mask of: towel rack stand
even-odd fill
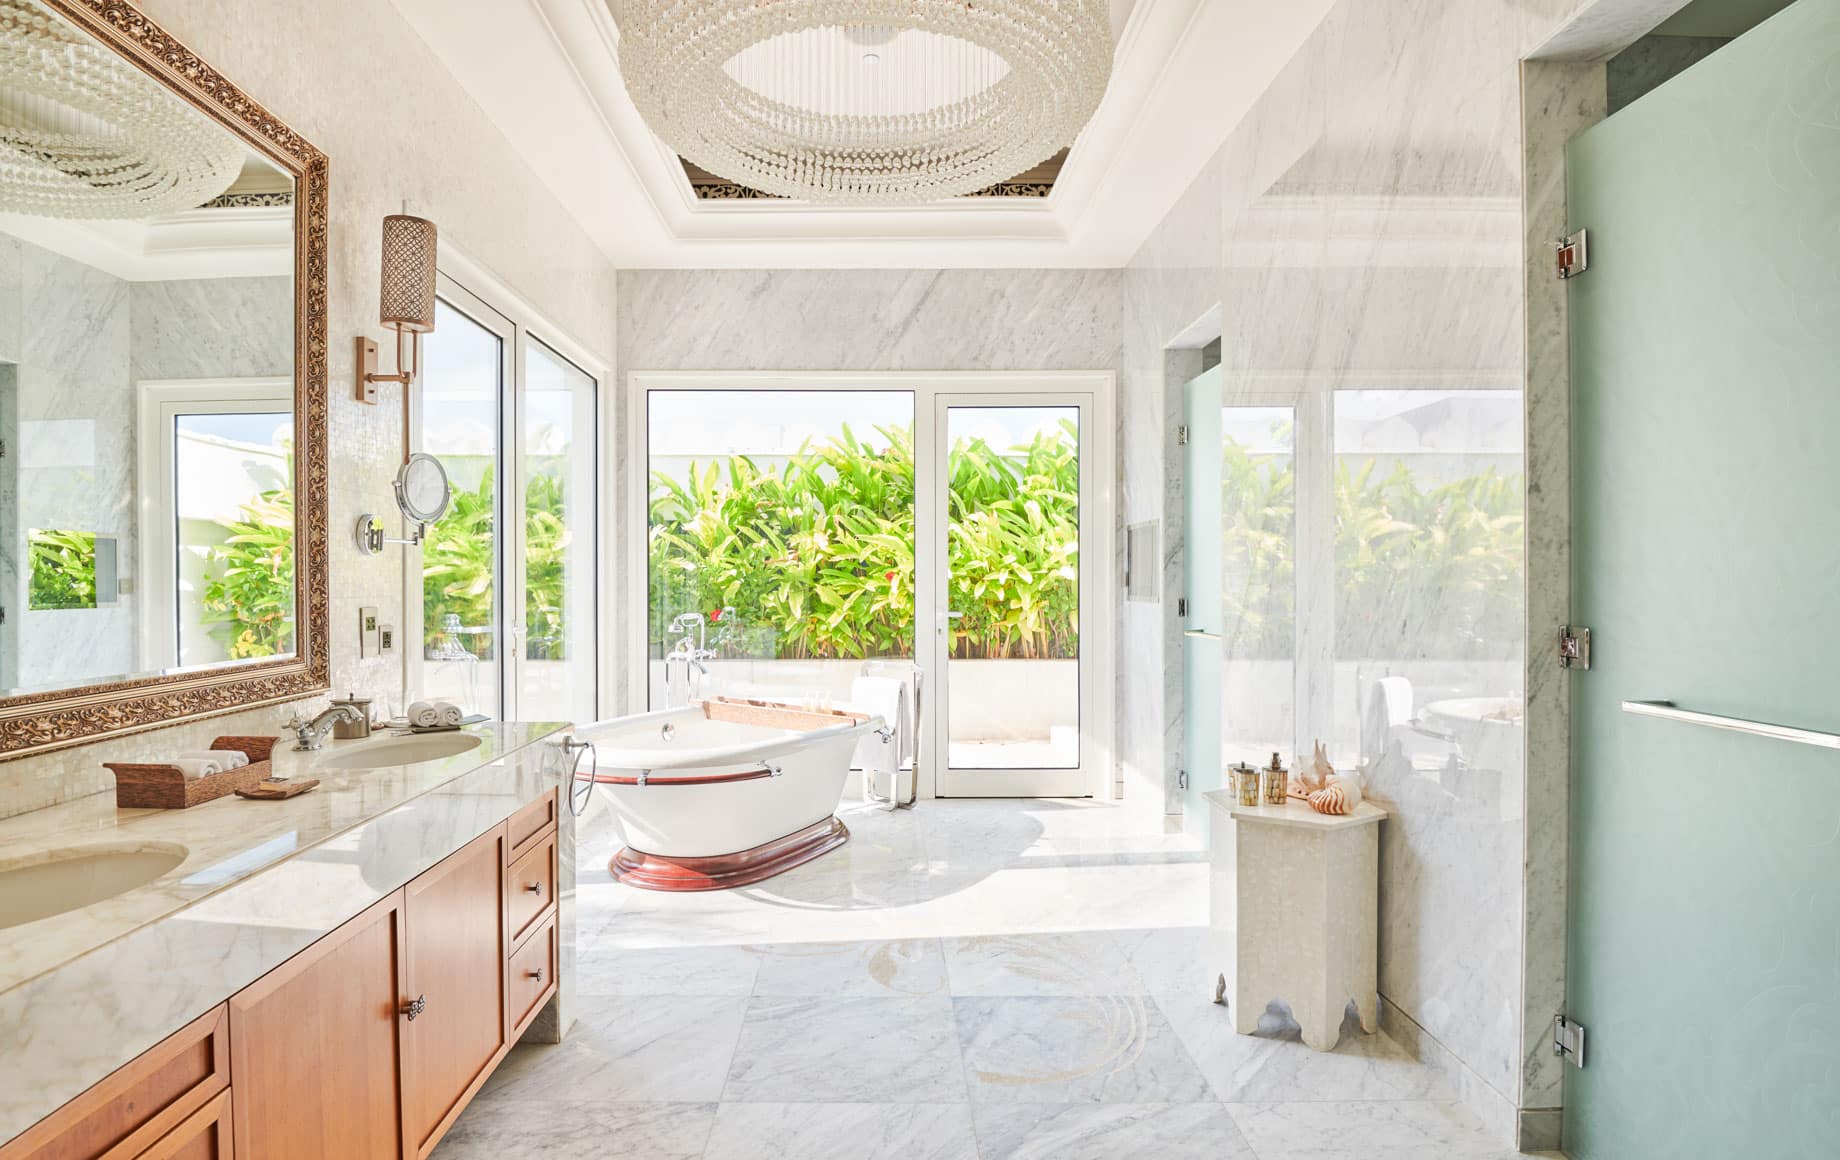
[[[1832,733],[1767,723],[1682,709],[1670,701],[1625,701],[1621,703],[1622,712],[1644,716],[1830,749],[1840,749],[1840,735]]]

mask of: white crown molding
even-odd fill
[[[192,210],[147,221],[89,221],[0,213],[0,231],[127,281],[165,281],[238,277],[288,276],[292,273],[294,209],[293,205]]]
[[[768,200],[698,200],[675,157],[644,124],[626,94],[616,60],[619,32],[604,0],[393,0],[399,10],[556,197],[621,268],[788,268],[1117,267],[1127,262],[1328,9],[1330,0],[1134,0],[1120,30],[1112,84],[1097,114],[1076,143],[1054,193],[1046,199],[959,200],[926,207],[843,208]],[[1115,20],[1126,4],[1113,0]]]

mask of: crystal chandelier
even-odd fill
[[[1095,111],[1109,80],[1113,52],[1106,0],[613,0],[620,26],[619,58],[629,94],[645,120],[671,148],[696,165],[744,186],[791,198],[850,204],[917,203],[969,194],[1022,173],[1071,143]]]
[[[72,25],[29,0],[0,0],[0,211],[73,219],[140,219],[197,208],[225,191],[239,177],[245,153],[234,136],[185,104],[151,78]]]

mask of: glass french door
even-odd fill
[[[1104,611],[1092,603],[1097,587],[1094,521],[1098,506],[1092,483],[1092,397],[1086,394],[939,394],[935,400],[935,457],[940,485],[934,490],[931,566],[934,587],[932,743],[939,796],[1082,796],[1094,792],[1093,764],[1103,758],[1083,722],[1096,706],[1096,669],[1082,649],[1082,624],[1095,625]]]
[[[597,380],[445,275],[440,279],[436,331],[426,338],[415,425],[417,448],[441,459],[454,490],[453,503],[421,547],[420,585],[409,585],[408,620],[422,629],[411,635],[411,688],[422,696],[449,699],[467,710],[502,719],[592,721],[598,716],[596,563],[597,479]]]

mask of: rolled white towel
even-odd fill
[[[432,728],[441,724],[441,715],[438,702],[422,701],[418,700],[410,704],[406,711],[406,717],[410,726],[417,728]]]
[[[192,758],[176,758],[167,763],[179,769],[185,779],[191,780],[223,772],[224,767],[216,759]]]
[[[243,768],[249,764],[249,758],[243,751],[206,749],[206,750],[181,751],[176,757],[183,759],[214,761],[224,770]]]
[[[458,727],[464,719],[464,713],[459,707],[450,702],[444,701],[437,701],[433,703],[439,716],[438,724],[444,727]]]

